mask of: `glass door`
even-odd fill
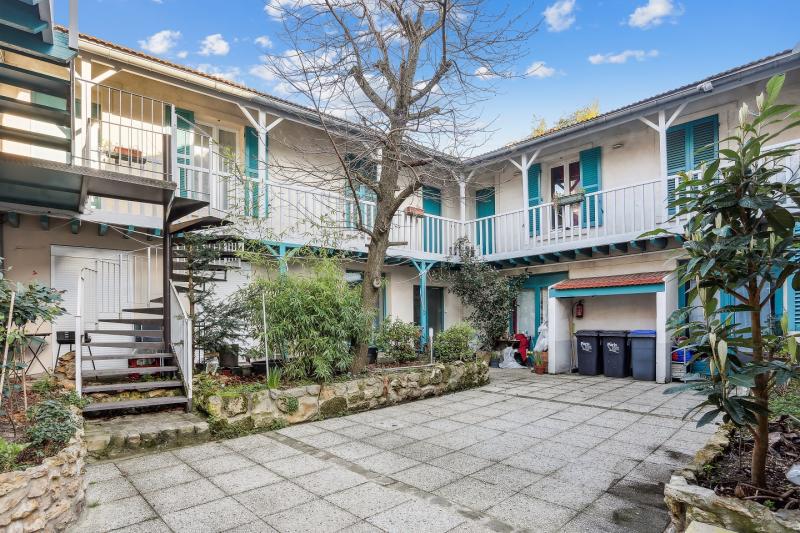
[[[553,223],[555,227],[565,227],[569,228],[578,224],[580,219],[580,203],[575,203],[565,206],[557,201],[558,198],[562,198],[579,192],[581,181],[579,160],[562,165],[551,167],[550,171],[551,185],[551,200],[554,205]],[[558,204],[558,208],[554,207]]]

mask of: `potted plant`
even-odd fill
[[[585,190],[579,186],[572,192],[568,194],[554,194],[552,198],[552,203],[557,210],[560,207],[580,203],[585,200]]]
[[[542,352],[538,351],[533,351],[533,362],[534,372],[541,375],[545,373],[547,368],[547,363],[542,354]]]

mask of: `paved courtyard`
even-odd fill
[[[286,532],[340,531],[355,532],[590,531],[663,531],[669,520],[663,501],[663,486],[673,468],[686,462],[715,428],[700,428],[680,418],[697,398],[662,394],[666,386],[624,379],[570,375],[538,376],[524,370],[491,370],[491,384],[478,389],[329,420],[293,426],[283,430],[88,466],[87,508],[74,531],[179,532],[189,531]]]

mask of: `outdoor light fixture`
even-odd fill
[[[618,149],[623,147],[624,145],[624,143],[620,143],[622,142],[618,143],[614,143],[616,144],[612,145],[612,149]]]
[[[712,83],[713,82],[708,81],[698,85],[697,89],[701,92],[707,93],[713,91],[714,87]]]

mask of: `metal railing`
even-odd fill
[[[185,307],[173,282],[170,279],[170,302],[171,316],[168,317],[170,325],[170,337],[168,341],[180,371],[187,398],[191,401],[192,395],[192,380],[194,360],[194,355],[192,349],[193,342],[192,338],[193,332],[193,326],[192,321]]]

